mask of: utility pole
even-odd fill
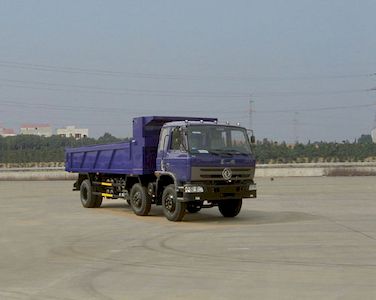
[[[376,112],[375,114],[373,128],[371,130],[371,136],[373,143],[376,143]]]
[[[252,129],[253,131],[253,105],[254,101],[252,99],[252,95],[250,95],[249,106],[249,129]]]
[[[297,143],[299,142],[299,112],[294,112],[293,125],[293,130],[294,142]]]

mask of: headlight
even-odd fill
[[[199,186],[185,186],[184,188],[184,192],[187,193],[203,193],[204,191],[203,187]]]
[[[256,189],[256,184],[250,184],[249,187],[249,191],[257,190]]]

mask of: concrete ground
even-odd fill
[[[376,299],[376,177],[371,177],[308,178],[258,179],[259,198],[245,201],[242,212],[236,219],[223,219],[216,208],[206,209],[196,214],[187,215],[184,222],[172,223],[165,219],[160,208],[154,207],[149,217],[136,217],[123,201],[106,200],[100,209],[85,209],[81,207],[78,192],[71,191],[71,181],[30,182],[0,182],[0,299],[200,299]]]

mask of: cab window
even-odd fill
[[[186,148],[184,146],[184,136],[181,128],[179,127],[177,127],[173,129],[171,135],[171,140],[170,147],[169,149],[173,151],[185,151]]]
[[[165,142],[167,145],[168,139],[169,138],[165,138],[168,136],[169,132],[169,128],[162,128],[160,135],[159,143],[158,148],[158,152],[165,151],[163,150],[167,148],[166,147]]]

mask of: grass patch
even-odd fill
[[[327,170],[326,172],[326,176],[376,176],[376,171],[370,170],[362,170],[354,168],[350,168],[342,167],[344,168],[338,167],[340,168],[335,168]]]

